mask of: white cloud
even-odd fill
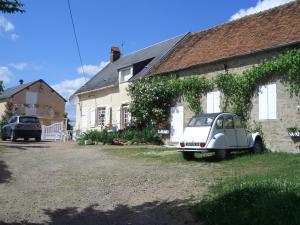
[[[77,72],[80,74],[83,74],[83,71],[87,75],[94,75],[105,67],[109,62],[105,61],[103,61],[98,65],[83,65],[83,70],[81,66],[77,68]]]
[[[0,15],[0,29],[4,30],[5,32],[9,32],[14,30],[14,25],[2,15]]]
[[[60,95],[61,94],[67,101],[71,95],[76,91],[84,84],[88,81],[88,78],[84,77],[80,77],[72,80],[64,80],[61,82],[57,84],[51,85],[53,89],[57,91]]]
[[[240,9],[238,12],[231,16],[230,21],[238,19],[245,16],[260,12],[277,6],[290,2],[295,0],[259,0],[256,5],[256,6],[248,8],[249,9]]]
[[[22,71],[28,67],[28,63],[10,63],[12,64],[8,64],[15,69]]]
[[[11,35],[11,39],[13,40],[17,40],[19,37],[20,36],[14,33],[12,34]]]
[[[2,66],[1,68],[0,66],[0,80],[2,80],[4,84],[6,84],[10,82],[14,75],[13,74],[9,69],[10,68],[6,67]]]

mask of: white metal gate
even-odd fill
[[[42,125],[42,140],[61,140],[63,137],[63,129],[64,125],[63,122],[58,122],[60,123],[55,123],[51,125],[48,126]]]
[[[172,107],[171,110],[171,125],[170,136],[171,142],[179,142],[182,137],[184,128],[184,110],[183,106],[179,106],[177,107]]]

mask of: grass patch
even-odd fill
[[[269,225],[296,225],[300,224],[300,155],[296,155],[283,153],[267,153],[260,155],[249,155],[222,162],[224,166],[224,173],[223,180],[211,188],[211,194],[194,207],[194,214],[198,220],[203,220],[208,225],[256,225],[260,224]]]

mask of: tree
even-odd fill
[[[25,5],[24,4],[18,0],[0,0],[0,12],[7,13],[24,13],[25,11],[25,10],[21,8]]]
[[[1,95],[4,90],[4,87],[3,82],[4,81],[0,80],[0,93]]]
[[[6,123],[7,121],[8,123],[9,118],[14,115],[14,106],[12,102],[8,100],[5,106],[5,110],[3,115],[2,116],[1,121]]]

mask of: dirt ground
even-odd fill
[[[50,142],[30,143],[18,142],[14,143],[8,142],[0,142],[0,224],[23,224],[27,225],[48,224],[61,224],[68,225],[79,224],[90,225],[94,224],[113,225],[168,225],[195,224],[191,214],[190,207],[195,200],[207,193],[207,187],[213,180],[212,172],[219,165],[210,163],[181,164],[177,163],[166,163],[155,160],[139,160],[112,156],[101,150],[101,146],[79,146],[74,143]]]

